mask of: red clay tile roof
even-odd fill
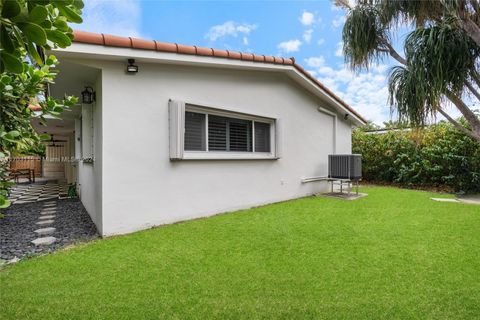
[[[244,53],[235,51],[184,45],[175,43],[169,43],[152,40],[146,40],[129,37],[122,37],[105,34],[92,33],[78,30],[74,30],[74,42],[100,45],[138,49],[194,55],[241,60],[292,66],[335,100],[361,120],[366,123],[367,121],[347,104],[302,67],[296,63],[294,58],[286,58],[260,55],[249,53]]]
[[[42,107],[39,105],[30,104],[26,107],[32,111],[38,111],[42,110]]]

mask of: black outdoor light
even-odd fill
[[[134,74],[138,72],[138,66],[133,63],[135,63],[135,59],[128,59],[127,62],[128,60],[127,70],[126,68],[127,73],[129,73]]]
[[[81,92],[82,98],[82,103],[87,104],[92,104],[95,100],[95,92],[94,92],[92,87],[88,86],[86,86],[84,91]]]

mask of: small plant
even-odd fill
[[[68,188],[68,193],[67,191],[68,198],[73,199],[77,197],[76,186],[75,184],[70,184]]]

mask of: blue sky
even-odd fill
[[[341,34],[345,13],[334,6],[331,1],[188,1],[84,0],[86,5],[84,12],[84,24],[74,27],[82,30],[128,36],[193,45],[197,45],[289,57],[294,56],[296,60],[328,87],[345,100],[365,117],[379,124],[390,119],[390,110],[387,104],[388,93],[386,83],[391,60],[360,74],[354,74],[345,67],[341,49]]]

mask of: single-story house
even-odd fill
[[[328,154],[351,153],[351,128],[366,123],[361,116],[295,62],[294,58],[283,58],[101,34],[75,31],[73,44],[66,49],[51,50],[60,62],[56,83],[49,88],[51,96],[60,98],[66,94],[80,96],[87,86],[94,94],[94,103],[81,103],[63,115],[63,120],[49,120],[47,128],[36,125],[36,129],[69,141],[60,158],[70,157],[79,161],[65,162],[65,177],[69,183],[76,183],[79,196],[99,231],[104,236],[127,233],[151,227],[305,196],[328,190],[327,182],[313,177],[327,176]]]

